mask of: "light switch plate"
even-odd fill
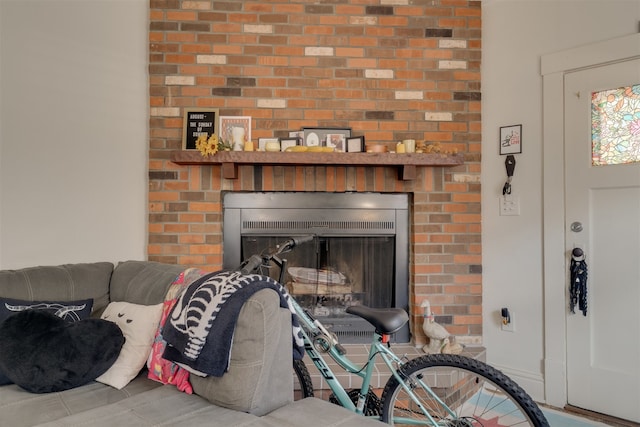
[[[502,323],[501,326],[501,330],[507,332],[515,332],[515,318],[512,310],[509,310],[510,318],[510,322],[507,324]]]
[[[519,197],[514,195],[505,195],[499,197],[499,208],[500,216],[516,216],[520,215],[520,208]]]

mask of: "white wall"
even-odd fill
[[[2,264],[2,250],[1,237],[3,234],[3,224],[1,218],[2,218],[3,200],[2,196],[3,194],[3,179],[1,171],[2,169],[2,160],[3,156],[2,143],[2,129],[4,129],[2,116],[1,112],[3,103],[2,104],[2,99],[4,99],[3,92],[2,77],[3,63],[2,58],[3,34],[2,30],[3,14],[3,9],[0,4],[0,267]]]
[[[483,293],[484,343],[488,350],[488,361],[512,376],[538,400],[544,401],[543,367],[544,351],[543,319],[542,204],[542,79],[540,75],[540,57],[545,54],[637,32],[640,19],[640,0],[484,0],[483,5],[483,56],[482,60],[483,124],[482,169],[483,237]],[[498,202],[506,177],[504,157],[498,154],[499,127],[513,124],[523,124],[523,153],[516,155],[516,165],[512,191],[520,200],[521,216],[498,216]],[[499,312],[501,307],[508,307],[514,315],[516,331],[512,333],[500,331]]]
[[[16,268],[24,266],[105,260],[144,259],[146,252],[147,133],[148,121],[147,68],[148,2],[144,0],[0,0],[0,115],[2,126],[0,130],[0,268]]]

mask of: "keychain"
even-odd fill
[[[503,187],[503,196],[510,195],[511,193],[511,183],[514,172],[516,161],[514,155],[508,155],[505,160],[505,165],[507,173],[507,180]]]
[[[570,287],[570,309],[571,313],[575,313],[576,304],[585,317],[587,314],[587,279],[588,271],[586,261],[586,256],[581,248],[574,248],[571,254],[570,273],[570,278],[571,282]]]

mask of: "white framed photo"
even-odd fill
[[[288,147],[293,147],[299,145],[301,145],[300,140],[300,138],[296,137],[289,137],[285,138],[280,138],[280,147],[282,152],[286,151]]]
[[[522,153],[522,125],[512,125],[510,126],[500,127],[500,155],[515,154]]]
[[[251,116],[220,116],[219,129],[219,138],[232,147],[234,151],[243,151],[244,143],[251,140]]]
[[[266,147],[267,143],[273,142],[277,143],[279,142],[279,138],[259,138],[258,143],[258,151],[266,151]]]

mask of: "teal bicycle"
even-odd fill
[[[497,426],[526,426],[545,427],[549,425],[541,410],[526,392],[510,378],[494,368],[480,361],[460,355],[440,354],[429,354],[412,359],[397,356],[391,349],[390,337],[404,326],[409,318],[403,308],[379,309],[356,305],[347,308],[346,312],[364,319],[374,326],[367,362],[361,366],[351,361],[336,336],[291,297],[291,301],[302,328],[306,353],[333,393],[329,400],[361,415],[375,418],[396,426],[464,427]],[[273,248],[252,256],[243,262],[239,270],[245,274],[256,273],[270,276],[275,265],[279,270],[278,277],[272,277],[283,284],[287,262],[281,255],[306,242],[314,240],[314,236],[304,236],[289,239]],[[302,398],[314,396],[312,381],[306,365],[302,360],[294,360],[293,367],[295,387]],[[362,387],[348,391],[342,386],[324,358],[326,354],[343,369],[362,378]],[[380,396],[371,389],[371,379],[374,372],[374,361],[380,357],[389,370],[390,376]]]

